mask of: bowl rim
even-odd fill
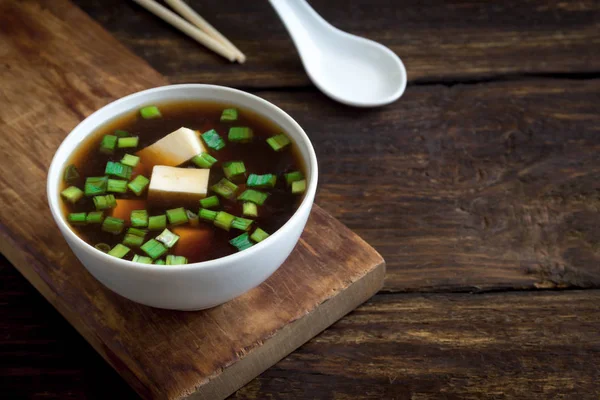
[[[188,271],[198,269],[216,269],[254,255],[261,250],[281,239],[286,235],[294,223],[301,219],[301,214],[310,213],[313,204],[316,191],[318,176],[318,165],[316,155],[310,139],[303,129],[292,117],[279,107],[260,97],[244,91],[224,86],[205,84],[174,84],[156,87],[136,92],[112,101],[97,110],[78,123],[65,137],[54,153],[48,172],[46,186],[48,202],[52,215],[62,234],[67,236],[77,244],[91,251],[94,255],[102,260],[123,268],[156,273],[171,273],[177,271]],[[60,208],[60,193],[57,186],[50,187],[52,178],[58,175],[59,182],[63,163],[57,157],[63,148],[68,138],[79,130],[88,121],[104,111],[107,107],[116,107],[134,98],[143,97],[147,95],[183,89],[212,90],[228,92],[235,96],[245,97],[267,108],[267,113],[252,111],[269,119],[272,113],[278,114],[297,132],[308,151],[307,165],[310,172],[308,187],[303,200],[293,214],[279,229],[264,240],[245,250],[229,255],[211,260],[181,265],[169,265],[145,264],[117,258],[104,253],[82,239],[72,230]],[[113,112],[82,137],[82,142],[92,135],[101,126],[117,116],[132,111],[128,110],[121,112]],[[169,99],[165,101],[178,101],[175,99]]]

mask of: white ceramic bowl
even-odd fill
[[[48,200],[52,214],[62,234],[77,257],[92,275],[111,290],[133,301],[158,308],[185,310],[195,310],[213,307],[228,301],[257,286],[269,277],[287,258],[296,244],[304,228],[314,200],[318,176],[317,161],[311,142],[301,127],[287,114],[276,106],[256,96],[234,89],[214,85],[185,84],[160,87],[139,92],[110,103],[85,119],[67,136],[58,149],[52,161],[48,174],[47,186]],[[293,141],[298,148],[306,166],[308,183],[305,197],[295,214],[280,229],[265,240],[244,251],[215,260],[178,266],[147,265],[119,259],[105,254],[82,240],[72,231],[61,210],[59,187],[65,165],[70,156],[85,139],[105,123],[148,104],[183,100],[206,100],[225,103],[251,110],[266,117],[280,126]]]

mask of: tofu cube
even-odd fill
[[[182,168],[158,165],[153,168],[148,191],[148,201],[152,206],[169,207],[186,207],[195,210],[199,205],[199,200],[206,197],[208,189],[210,169]]]
[[[153,144],[137,152],[136,155],[140,157],[142,162],[147,166],[161,165],[168,166],[177,166],[182,164],[189,160],[196,155],[206,151],[204,143],[200,140],[199,135],[196,131],[188,128],[182,127],[159,140]]]

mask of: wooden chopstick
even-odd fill
[[[247,57],[232,43],[200,15],[182,0],[165,0],[165,2],[186,19],[197,27],[205,32],[216,40],[220,42],[224,45],[232,49],[236,54],[237,62],[244,63]]]
[[[152,13],[162,19],[208,48],[232,62],[236,61],[236,52],[232,49],[223,45],[218,41],[206,34],[165,7],[152,0],[132,0],[134,1]]]

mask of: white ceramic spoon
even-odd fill
[[[359,107],[372,107],[388,104],[398,99],[404,92],[407,80],[405,67],[399,57],[388,48],[376,42],[344,32],[334,27],[326,21],[304,0],[269,0],[289,32],[301,57],[305,70],[312,81],[320,90],[333,99],[342,103]]]

